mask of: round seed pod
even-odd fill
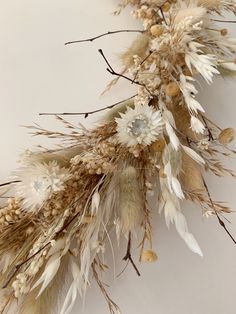
[[[155,252],[151,250],[146,250],[148,251],[143,251],[141,257],[141,261],[143,262],[147,262],[151,263],[157,261],[158,257],[156,253]]]
[[[167,95],[171,97],[174,97],[179,95],[180,91],[178,84],[176,82],[172,82],[167,85],[165,90],[166,94]]]
[[[162,35],[163,31],[163,27],[161,25],[155,24],[157,25],[153,25],[150,30],[151,34],[155,37],[158,37]]]
[[[224,28],[223,30],[222,28],[220,32],[222,36],[226,36],[228,33],[228,29]]]
[[[223,130],[222,130],[220,134],[219,135],[218,139],[221,144],[226,145],[233,141],[235,137],[235,132],[233,128],[227,128]]]
[[[160,138],[162,139],[159,139],[152,144],[151,147],[151,151],[155,153],[162,152],[164,150],[165,146],[165,144],[166,144],[164,139]]]
[[[164,172],[164,168],[161,168],[159,171],[159,176],[164,179],[167,177],[165,173]]]
[[[162,7],[163,12],[168,12],[169,11],[171,6],[169,2],[167,2],[163,4]]]

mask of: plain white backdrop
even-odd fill
[[[38,112],[66,112],[85,111],[99,108],[133,95],[132,89],[127,82],[122,82],[103,98],[99,96],[111,78],[106,71],[106,67],[97,50],[102,48],[115,67],[119,70],[118,56],[129,44],[135,36],[134,34],[121,34],[108,37],[95,42],[64,47],[64,41],[87,38],[110,30],[142,28],[140,24],[131,17],[127,10],[120,17],[113,17],[111,13],[115,10],[118,0],[94,0],[90,1],[74,0],[0,0],[1,7],[0,14],[0,129],[1,133],[0,140],[1,154],[0,177],[3,181],[16,166],[17,155],[27,148],[39,143],[46,144],[44,140],[29,137],[27,130],[21,126],[36,122],[46,127],[53,128],[61,127],[52,117],[39,117]],[[142,274],[141,278],[137,277],[132,268],[128,268],[124,275],[113,282],[111,273],[109,282],[112,287],[108,290],[120,306],[123,314],[236,314],[236,247],[218,224],[216,218],[203,219],[199,208],[186,203],[184,210],[189,222],[190,229],[195,235],[204,253],[204,258],[200,258],[189,251],[172,227],[168,232],[163,219],[153,211],[155,248],[159,256],[158,263],[150,265],[138,265]],[[213,86],[201,85],[199,98],[211,118],[223,127],[236,126],[236,96],[235,81],[216,78]],[[219,179],[209,176],[208,181],[211,191],[217,200],[227,200],[234,210],[236,206],[236,182],[229,178]],[[84,314],[105,314],[109,311],[95,283],[87,294]],[[119,273],[123,266],[122,258],[126,249],[122,245],[116,256],[116,273]],[[229,217],[232,223],[228,226],[236,237],[236,217],[233,212]],[[84,122],[82,118],[75,117],[72,121],[90,124],[90,120]],[[73,313],[82,313],[79,300]],[[236,162],[231,160],[230,165],[236,169]],[[236,31],[232,29],[232,35],[236,36]]]

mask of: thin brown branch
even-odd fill
[[[129,98],[118,102],[114,104],[92,111],[84,112],[71,113],[67,112],[61,113],[39,113],[40,116],[51,116],[49,115],[60,116],[65,115],[69,116],[78,115],[83,115],[85,119],[86,118],[90,115],[100,112],[110,109],[111,109],[120,104],[126,101],[133,99],[136,95],[134,95]]]
[[[96,268],[97,261],[95,260],[92,265],[93,275],[100,289],[106,300],[111,314],[120,314],[121,312],[119,308],[115,302],[111,299],[99,277]]]
[[[17,183],[20,183],[22,181],[14,180],[16,181],[12,181],[0,184],[0,187],[2,187]]]
[[[234,243],[235,244],[236,244],[236,240],[235,239],[227,228],[225,224],[221,218],[220,217],[217,211],[216,210],[213,202],[207,185],[205,180],[203,179],[204,186],[208,195],[210,201],[215,214],[217,218],[219,223],[223,228],[228,235]]]
[[[202,114],[201,116],[206,128],[207,128],[208,133],[208,137],[209,141],[214,141],[215,140],[211,130],[209,127],[207,122],[204,116]]]
[[[144,33],[144,31],[142,30],[119,30],[115,31],[109,31],[105,33],[99,35],[91,38],[80,40],[70,41],[65,43],[65,45],[75,44],[77,43],[92,42],[103,37],[115,34],[122,33]]]
[[[114,70],[108,61],[103,52],[102,49],[100,49],[98,50],[101,55],[106,63],[108,67],[107,70],[111,75],[117,76],[125,79],[129,81],[133,84],[133,83],[140,86],[144,87],[151,96],[154,96],[146,86],[145,84],[141,83],[136,80],[135,81],[132,79],[122,74],[115,71]]]
[[[144,58],[140,64],[141,67],[148,59],[153,53],[153,51],[150,51],[148,55]],[[139,70],[137,70],[132,81],[133,84],[135,82],[137,77],[139,73]]]
[[[162,8],[162,5],[159,9],[161,13],[162,18],[165,24],[168,25]]]
[[[131,232],[129,232],[129,236],[128,240],[127,251],[125,257],[122,259],[125,261],[129,261],[132,265],[136,272],[138,276],[142,276],[141,275],[139,271],[132,258],[131,251]]]
[[[36,252],[28,258],[19,264],[16,265],[15,269],[11,275],[9,277],[5,283],[4,283],[2,288],[4,289],[7,288],[7,287],[11,281],[13,279],[20,269],[20,268],[31,260],[41,252],[48,246],[50,246],[48,245],[52,243],[50,242],[47,243],[41,248]]]
[[[226,23],[236,23],[236,21],[228,20],[222,20],[216,19],[212,19],[212,21]]]

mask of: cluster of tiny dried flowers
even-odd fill
[[[10,190],[11,198],[0,208],[0,252],[3,257],[0,264],[2,285],[7,289],[7,301],[17,297],[22,314],[35,293],[38,298],[45,298],[44,291],[50,288],[59,271],[63,283],[65,274],[60,272],[68,264],[71,279],[60,314],[69,313],[77,296],[84,297],[92,273],[107,300],[111,312],[117,314],[121,311],[110,298],[98,275],[98,271],[104,271],[108,266],[103,261],[110,237],[110,232],[114,229],[119,243],[121,236],[129,239],[124,260],[128,260],[138,274],[138,269],[132,257],[131,242],[139,232],[140,262],[154,262],[159,258],[153,248],[150,197],[158,201],[159,212],[164,212],[167,226],[173,223],[180,236],[193,252],[202,255],[202,251],[195,238],[189,230],[182,209],[182,202],[187,199],[200,205],[206,218],[230,212],[230,208],[214,201],[211,197],[203,174],[207,169],[218,176],[229,175],[236,177],[234,173],[223,165],[220,159],[236,153],[227,146],[234,138],[234,130],[230,128],[222,129],[206,117],[204,109],[197,99],[197,80],[201,77],[210,85],[214,76],[224,73],[236,74],[235,54],[236,50],[236,40],[230,37],[227,30],[219,27],[212,14],[223,14],[225,10],[236,14],[236,6],[232,0],[193,0],[189,1],[124,0],[120,7],[133,6],[132,15],[143,22],[144,31],[122,56],[125,70],[137,88],[137,94],[112,109],[104,118],[100,125],[92,130],[80,129],[59,117],[69,132],[55,132],[35,127],[35,134],[63,140],[63,146],[59,149],[36,152],[27,152],[21,159],[22,166],[14,173]],[[6,310],[11,304],[6,304]]]

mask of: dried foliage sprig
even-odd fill
[[[88,42],[118,33],[131,32],[140,32],[137,38],[121,56],[123,70],[116,72],[101,48],[100,52],[110,74],[116,77],[108,86],[108,91],[121,77],[138,88],[136,94],[130,98],[93,111],[73,113],[41,113],[41,115],[55,115],[64,127],[65,131],[50,131],[36,124],[28,128],[33,135],[60,140],[58,146],[52,149],[40,149],[36,151],[27,151],[20,157],[21,165],[6,183],[0,185],[1,198],[0,219],[0,279],[4,297],[0,312],[7,313],[16,302],[18,306],[18,313],[51,313],[49,307],[61,302],[60,291],[67,275],[70,280],[64,300],[60,307],[60,314],[69,313],[78,295],[83,299],[92,279],[96,281],[107,302],[111,314],[121,314],[120,309],[110,297],[99,275],[110,267],[105,264],[105,254],[110,249],[115,254],[110,234],[114,231],[118,244],[122,236],[127,242],[127,249],[124,260],[133,267],[136,273],[140,275],[138,262],[155,262],[159,258],[153,247],[152,232],[155,227],[152,223],[152,203],[158,204],[159,211],[164,213],[167,226],[173,223],[179,235],[193,252],[203,256],[201,248],[188,228],[182,209],[183,202],[187,200],[199,205],[204,217],[214,217],[235,244],[235,239],[224,221],[224,215],[232,211],[228,205],[212,199],[204,175],[208,170],[219,177],[227,175],[236,178],[235,172],[223,165],[223,158],[227,159],[236,154],[230,145],[236,135],[231,127],[222,128],[208,118],[203,107],[197,99],[197,79],[201,75],[208,84],[212,82],[215,75],[229,75],[233,77],[236,73],[236,40],[230,37],[228,30],[219,27],[219,22],[234,23],[223,19],[225,10],[236,15],[236,3],[231,0],[194,0],[190,1],[174,0],[123,0],[116,14],[129,4],[133,8],[132,15],[143,23],[143,30],[120,30],[109,32],[88,39],[69,42],[65,44]],[[87,116],[109,110],[98,125],[91,130],[72,124],[61,116],[78,115]],[[139,248],[139,261],[134,256],[134,247]]]

